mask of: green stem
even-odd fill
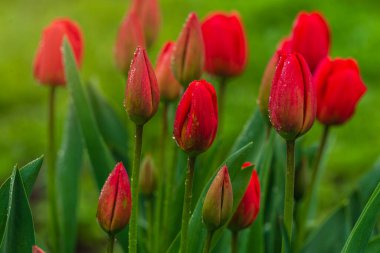
[[[211,244],[214,231],[208,231],[206,237],[204,248],[204,249],[203,253],[209,253],[210,251]]]
[[[223,124],[224,115],[225,99],[225,95],[227,83],[227,79],[223,77],[223,78],[220,79],[219,93],[218,96],[219,106],[218,110],[219,120],[219,128],[218,130],[219,136],[222,136]]]
[[[114,246],[115,236],[110,234],[108,240],[107,253],[113,253]]]
[[[139,174],[141,154],[142,145],[143,125],[136,125],[135,132],[135,149],[133,166],[132,173],[131,181],[132,199],[133,203],[132,206],[132,210],[129,229],[129,253],[137,253],[137,226],[138,204],[138,190]]]
[[[294,153],[295,141],[293,140],[291,141],[287,141],[286,145],[287,151],[287,168],[286,173],[285,192],[284,215],[284,222],[285,228],[288,234],[291,243],[292,233],[293,218],[294,200],[294,189],[295,167],[295,151]],[[284,252],[285,243],[283,239],[282,244],[282,252]]]
[[[147,218],[147,224],[148,222],[147,229],[147,238],[148,252],[153,252],[153,246],[154,248],[153,241],[153,228],[154,230],[153,223],[153,215],[152,200],[151,198],[147,198],[145,201],[146,212]]]
[[[238,252],[237,248],[238,250],[238,231],[232,231],[231,247],[231,253],[236,253]]]
[[[186,253],[187,251],[188,229],[189,221],[191,213],[191,206],[192,192],[193,180],[196,157],[197,156],[189,156],[188,158],[187,171],[185,183],[185,189],[183,206],[182,215],[181,237],[180,248],[180,253]]]

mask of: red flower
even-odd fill
[[[242,22],[238,13],[233,11],[231,14],[219,13],[213,13],[206,18],[202,24],[202,31],[205,47],[205,70],[211,74],[223,77],[230,77],[240,75],[245,68],[247,61],[247,41]]]
[[[301,53],[307,62],[311,72],[314,73],[315,70],[320,62],[328,55],[330,44],[330,33],[328,25],[325,19],[320,13],[316,12],[309,13],[301,12],[298,16],[294,23],[292,34],[292,46],[294,51]]]
[[[203,80],[198,81],[192,81],[182,97],[177,109],[174,124],[174,136],[179,147],[190,155],[196,155],[203,152],[209,148],[213,142],[216,134],[218,123],[218,118],[217,99],[214,87],[209,83]]]
[[[269,114],[272,125],[282,137],[288,140],[293,140],[305,133],[310,129],[314,121],[316,113],[316,99],[314,87],[312,83],[312,79],[311,74],[306,62],[300,53],[291,53],[289,54],[283,54],[280,56],[274,77],[270,94],[269,105]]]
[[[32,253],[45,253],[42,249],[35,245],[33,246],[32,247]]]
[[[342,124],[352,117],[357,103],[366,91],[366,87],[361,78],[357,63],[352,59],[333,59],[326,58],[320,65],[315,74],[314,81],[317,91],[317,118],[322,124],[329,125],[337,125]]]
[[[138,125],[144,125],[157,111],[160,97],[159,94],[159,90],[155,74],[152,66],[144,48],[138,47],[134,55],[129,72],[126,88],[124,105],[131,120]]]
[[[260,184],[258,176],[256,170],[253,170],[248,186],[244,195],[228,226],[229,229],[236,231],[249,227],[253,223],[257,216],[259,212],[260,208]],[[243,163],[242,169],[253,165],[249,162]]]
[[[132,204],[130,184],[128,175],[122,163],[121,162],[116,165],[114,169],[109,176],[104,185],[101,191],[98,204],[97,214],[97,218],[99,223],[103,230],[110,234],[114,234],[123,229],[129,222],[131,211]]]
[[[58,85],[65,85],[66,81],[65,80],[63,57],[61,47],[65,36],[68,40],[74,53],[77,64],[80,66],[81,64],[83,52],[83,41],[81,32],[79,26],[71,20],[65,18],[55,20],[48,26],[44,29],[34,62],[34,77],[42,84],[55,86]]]
[[[159,87],[161,99],[165,101],[172,101],[178,98],[182,88],[181,84],[177,81],[173,74],[171,67],[171,61],[175,44],[172,42],[167,42],[162,49],[158,58],[155,70]]]

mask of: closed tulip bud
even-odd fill
[[[253,170],[248,186],[238,207],[233,215],[233,216],[229,223],[228,228],[233,231],[238,231],[248,227],[253,223],[257,216],[259,212],[260,208],[260,185],[258,176],[256,170]],[[242,169],[252,165],[251,163],[247,162],[243,164]]]
[[[177,40],[176,45],[174,49],[172,61],[172,67],[174,75],[179,82],[186,87],[192,81],[200,78],[201,77],[204,65],[204,46],[200,24],[197,15],[191,12]]]
[[[97,219],[100,225],[104,231],[110,234],[115,234],[124,228],[129,222],[131,211],[132,204],[130,184],[128,175],[122,163],[120,161],[115,167],[107,179],[101,191],[98,204],[97,215]]]
[[[356,105],[366,91],[366,87],[361,78],[359,68],[356,62],[352,59],[333,59],[326,58],[320,65],[315,74],[314,81],[317,91],[317,118],[322,124],[329,125],[337,125],[342,124],[351,118],[354,113]]]
[[[194,156],[207,150],[213,142],[217,131],[218,123],[218,116],[217,99],[214,87],[209,83],[204,80],[193,81],[186,90],[180,101],[176,112],[174,124],[174,137],[179,147],[191,156]]]
[[[312,82],[311,74],[306,62],[301,54],[297,53],[281,54],[275,73],[270,94],[269,107],[269,114],[272,125],[281,136],[287,140],[290,141],[294,140],[308,131],[314,123],[316,112],[316,102],[315,89]]]
[[[160,92],[160,99],[166,102],[176,100],[179,96],[182,90],[182,86],[176,79],[173,74],[171,67],[171,61],[173,52],[175,45],[173,42],[167,42],[162,49],[158,58],[155,70],[156,75]]]
[[[114,49],[114,54],[115,62],[117,67],[124,75],[128,74],[132,59],[133,59],[135,50],[138,46],[144,47],[145,43],[142,28],[139,20],[135,12],[129,12],[124,18],[120,27],[118,31],[116,42]]]
[[[133,0],[132,3],[131,11],[136,13],[140,22],[144,36],[147,49],[153,44],[157,37],[160,27],[161,20],[159,7],[158,0]]]
[[[302,11],[297,17],[293,25],[292,38],[291,37],[293,50],[302,54],[308,64],[310,69],[313,74],[318,65],[328,54],[330,46],[330,31],[327,22],[321,14],[317,12],[307,13]]]
[[[233,11],[231,14],[221,13],[213,13],[206,18],[202,24],[202,31],[205,47],[205,70],[210,74],[222,77],[233,77],[241,74],[245,68],[247,61],[247,41],[242,22],[238,13]]]
[[[152,66],[144,48],[138,47],[133,58],[128,76],[126,88],[124,105],[131,120],[138,125],[143,125],[157,112],[160,97],[159,94],[159,90],[155,74]]]
[[[144,159],[139,174],[140,172],[139,181],[139,187],[142,194],[147,196],[151,196],[154,192],[156,188],[156,181],[155,168],[154,166],[152,157],[148,154]]]
[[[223,166],[217,174],[214,179],[210,186],[205,198],[202,210],[203,221],[209,231],[213,231],[223,226],[229,219],[231,217],[233,205],[233,194],[232,187],[229,175],[227,166]]]
[[[74,22],[68,19],[57,19],[44,29],[34,62],[34,78],[40,82],[41,84],[54,86],[65,85],[66,81],[65,79],[62,49],[61,49],[64,37],[66,37],[72,48],[77,65],[80,66],[81,64],[83,52],[83,41],[81,32],[79,26]]]
[[[33,247],[32,245],[32,253],[45,253],[45,251],[44,251],[40,248],[38,246],[34,245]]]

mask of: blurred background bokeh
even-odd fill
[[[243,20],[249,43],[249,63],[244,74],[228,83],[222,150],[229,150],[234,140],[251,114],[257,107],[256,100],[263,71],[279,40],[290,33],[293,21],[299,11],[304,10],[310,11],[317,10],[323,13],[330,25],[332,34],[331,57],[352,57],[357,60],[365,83],[368,89],[358,106],[354,117],[346,124],[332,129],[326,165],[318,194],[321,200],[319,207],[319,216],[322,217],[354,187],[357,179],[375,163],[380,153],[380,99],[380,57],[379,53],[380,37],[380,2],[373,0],[320,1],[258,0],[159,0],[162,14],[162,24],[158,40],[149,51],[150,58],[154,64],[157,54],[165,41],[176,39],[189,11],[196,11],[201,19],[214,10],[238,10]],[[127,121],[122,105],[125,85],[124,77],[117,71],[113,59],[113,48],[118,27],[129,6],[129,1],[123,0],[34,0],[0,0],[0,177],[1,181],[11,173],[12,167],[16,164],[21,165],[45,153],[47,141],[47,112],[46,108],[48,89],[36,83],[32,75],[32,66],[35,53],[43,28],[55,18],[67,16],[77,21],[83,31],[85,42],[85,50],[82,71],[82,80],[95,82],[109,101]],[[81,238],[78,252],[90,251],[104,240],[104,235],[95,221],[97,198],[96,187],[89,170],[85,168],[81,182],[81,200],[79,214],[79,237]],[[43,223],[46,216],[47,208],[44,202],[44,180],[42,172],[36,188],[32,205],[37,231],[44,231]],[[144,153],[158,151],[158,139],[160,119],[160,112],[146,127],[149,134],[145,141]],[[60,88],[58,94],[57,139],[59,142],[66,111],[68,99],[67,89]],[[317,142],[322,130],[317,122],[311,131],[303,138],[307,146]],[[212,77],[204,76],[212,82]]]

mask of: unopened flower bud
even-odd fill
[[[156,188],[156,180],[155,169],[152,157],[148,154],[144,159],[140,170],[139,183],[140,192],[145,195],[147,196],[151,196],[154,192]]]

